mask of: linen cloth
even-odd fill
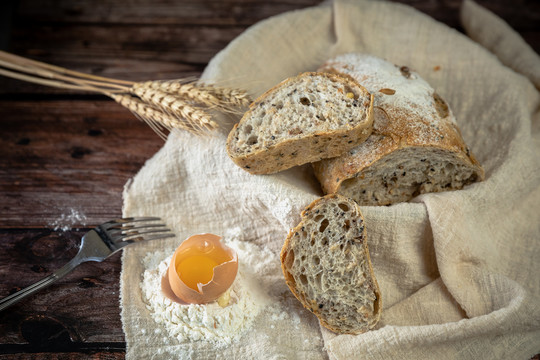
[[[450,104],[467,144],[485,169],[486,180],[458,191],[421,195],[409,202],[384,207],[362,206],[373,267],[382,292],[383,308],[381,321],[375,329],[362,335],[337,335],[319,326],[313,315],[301,308],[288,292],[279,269],[279,252],[289,229],[297,223],[302,209],[322,194],[309,166],[298,167],[275,175],[252,176],[233,164],[225,152],[226,134],[236,119],[216,115],[222,126],[221,132],[208,139],[173,131],[164,146],[125,187],[123,212],[125,216],[148,215],[161,216],[180,236],[176,239],[124,249],[121,282],[122,320],[127,342],[127,358],[202,358],[220,357],[270,359],[324,358],[337,359],[527,359],[540,351],[540,95],[540,58],[504,21],[469,0],[463,3],[461,16],[466,36],[406,6],[382,1],[338,1],[307,9],[291,12],[258,23],[233,41],[210,62],[202,77],[224,85],[245,88],[255,97],[282,80],[303,71],[313,71],[329,57],[348,52],[365,52],[414,69]],[[283,296],[284,310],[298,314],[301,326],[290,329],[290,323],[282,322],[271,331],[262,313],[251,330],[238,342],[218,351],[202,343],[178,343],[152,332],[156,327],[140,299],[141,256],[158,248],[175,248],[183,237],[200,232],[223,233],[232,228],[240,228],[244,239],[273,254],[271,273],[259,274],[268,291]]]

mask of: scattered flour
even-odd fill
[[[181,343],[197,341],[207,341],[218,347],[225,346],[238,339],[250,328],[254,320],[261,311],[271,309],[271,299],[260,286],[255,279],[256,267],[265,263],[259,259],[254,259],[249,248],[254,245],[237,240],[242,235],[236,229],[224,236],[224,243],[236,250],[239,257],[239,268],[237,277],[231,288],[231,297],[229,305],[223,308],[215,302],[204,305],[193,304],[183,305],[172,301],[161,292],[161,278],[167,270],[172,257],[172,251],[157,251],[149,254],[142,260],[145,270],[142,277],[141,285],[143,297],[146,306],[155,322],[162,325],[171,337],[175,338]],[[161,329],[156,329],[155,333],[160,333]]]
[[[73,208],[69,208],[69,213],[65,213],[61,215],[61,217],[57,219],[49,225],[55,231],[67,231],[72,229],[74,225],[78,224],[81,225],[86,225],[87,216]]]

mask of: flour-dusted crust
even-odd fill
[[[299,165],[341,155],[363,141],[371,134],[373,121],[373,96],[353,79],[333,74],[308,72],[285,80],[266,92],[251,104],[250,108],[230,133],[227,140],[227,151],[231,159],[240,167],[253,174],[266,174],[273,173]]]
[[[361,54],[345,54],[332,59],[322,66],[320,70],[353,78],[374,95],[374,122],[372,135],[364,142],[340,157],[321,161],[314,164],[315,173],[320,182],[325,193],[340,193],[354,199],[362,205],[385,205],[408,200],[421,193],[460,189],[465,185],[484,179],[484,172],[464,142],[454,117],[447,103],[415,72],[404,66],[398,66],[374,56]]]
[[[301,222],[289,232],[282,249],[280,257],[285,280],[291,291],[302,304],[319,318],[322,325],[337,333],[359,334],[373,328],[379,320],[382,308],[381,294],[373,271],[368,248],[365,225],[359,206],[353,200],[334,194],[317,199],[302,212]]]

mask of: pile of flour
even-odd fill
[[[227,345],[240,338],[252,325],[254,320],[262,310],[273,312],[273,318],[277,319],[282,311],[276,308],[271,298],[260,285],[256,278],[257,271],[261,271],[261,267],[276,265],[268,264],[269,254],[263,253],[255,245],[238,240],[241,235],[237,228],[225,235],[222,241],[237,252],[239,261],[239,267],[238,274],[231,288],[229,305],[223,308],[215,302],[204,305],[195,304],[183,305],[172,301],[161,292],[161,279],[167,270],[171,260],[174,249],[149,253],[143,260],[144,272],[142,278],[141,285],[143,300],[153,319],[164,328],[170,335],[181,343],[204,340],[218,347]]]

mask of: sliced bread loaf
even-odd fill
[[[415,72],[404,66],[398,66],[374,56],[361,54],[345,54],[327,62],[320,70],[338,74],[356,79],[374,95],[374,127],[372,135],[363,143],[339,157],[322,161],[314,164],[315,174],[322,186],[324,193],[339,193],[352,198],[362,205],[387,205],[399,202],[407,201],[418,194],[460,189],[466,185],[484,179],[484,172],[465,143],[459,130],[454,116],[447,103]]]
[[[373,328],[379,320],[382,307],[380,291],[372,269],[367,243],[365,226],[359,206],[352,200],[339,195],[328,195],[316,200],[303,211],[301,222],[289,232],[281,252],[281,263],[286,282],[292,292],[301,303],[318,317],[322,325],[337,333],[359,334]]]
[[[299,165],[341,155],[366,139],[372,131],[373,115],[373,97],[353,79],[332,74],[307,72],[285,80],[255,100],[238,124],[234,126],[227,139],[227,150],[230,157],[238,166],[253,174],[266,174],[273,173]]]

